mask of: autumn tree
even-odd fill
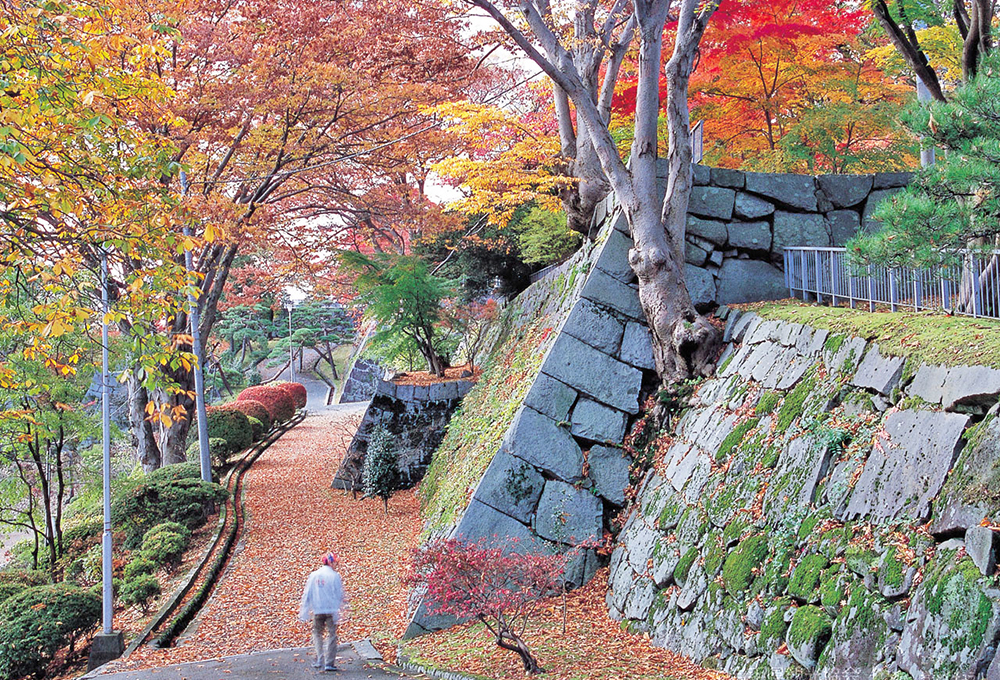
[[[525,639],[527,624],[539,608],[543,599],[559,593],[567,556],[532,551],[530,546],[516,544],[516,540],[495,537],[472,543],[454,539],[441,539],[430,542],[413,551],[413,571],[407,578],[408,584],[425,592],[425,602],[432,613],[481,621],[498,646],[519,655],[525,672],[533,674],[544,672]]]
[[[395,201],[400,178],[415,168],[400,146],[427,131],[432,122],[420,109],[450,99],[469,79],[471,64],[461,39],[461,23],[450,21],[435,3],[421,3],[402,13],[389,2],[343,3],[327,0],[304,4],[289,0],[222,3],[211,0],[188,0],[179,3],[151,0],[135,4],[129,31],[167,35],[170,43],[153,70],[176,95],[164,111],[154,111],[145,123],[179,149],[172,160],[186,167],[187,184],[171,179],[169,186],[184,197],[183,205],[198,248],[194,264],[199,280],[200,335],[209,338],[230,273],[239,251],[262,241],[298,254],[312,249],[314,258],[333,247],[351,247],[350,237],[367,244],[386,235],[368,200],[387,194]],[[162,403],[175,412],[193,412],[193,376],[189,370],[166,371],[171,381],[187,389],[178,393],[144,392],[136,367],[129,387],[136,443],[150,467],[184,460],[190,417],[158,422],[158,434],[140,417],[149,403]],[[167,332],[174,338],[187,338],[188,315],[181,312],[171,317]]]
[[[912,95],[912,86],[891,80],[874,62],[868,37],[870,17],[862,8],[851,8],[833,0],[777,0],[767,3],[733,0],[717,11],[702,43],[698,68],[691,80],[693,113],[706,124],[706,160],[713,165],[768,171],[842,172],[904,169],[915,164],[914,141],[898,123],[898,111]]]
[[[926,43],[921,39],[920,27],[939,26],[949,21],[953,21],[962,38],[961,57],[961,80],[972,81],[978,70],[980,60],[993,49],[992,26],[996,8],[995,0],[955,0],[951,3],[929,3],[916,0],[872,0],[870,7],[878,23],[898,52],[919,79],[924,83],[933,99],[943,102],[947,99],[939,70],[941,65],[931,65],[924,48]],[[949,73],[947,77],[954,82],[959,80],[958,75]]]
[[[720,340],[718,331],[694,309],[684,278],[684,249],[688,202],[692,185],[692,157],[688,103],[688,86],[701,38],[719,1],[682,0],[673,8],[677,24],[673,53],[664,68],[667,87],[666,114],[669,139],[667,188],[665,196],[657,190],[658,123],[661,109],[660,91],[663,33],[673,4],[668,0],[637,0],[628,16],[639,36],[635,128],[628,167],[622,159],[606,121],[606,115],[592,97],[593,88],[578,69],[571,53],[577,43],[569,42],[553,28],[545,0],[525,0],[510,3],[468,0],[472,4],[483,9],[507,32],[525,54],[573,101],[577,117],[592,143],[606,177],[626,215],[634,243],[628,259],[639,280],[639,297],[654,340],[654,357],[659,375],[666,383],[712,372]],[[598,1],[573,2],[571,10],[585,26],[596,13]],[[628,12],[628,4],[615,2],[607,11],[609,17]],[[505,12],[516,8],[526,27]]]

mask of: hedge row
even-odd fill
[[[286,422],[293,417],[297,408],[305,407],[306,401],[306,392],[305,387],[297,383],[278,383],[273,384],[250,387],[242,391],[237,397],[237,402],[255,401],[261,404],[267,412],[272,424]]]

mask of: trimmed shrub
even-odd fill
[[[170,482],[185,479],[200,479],[201,473],[200,464],[195,461],[163,466],[147,474],[146,479],[150,481],[161,482]]]
[[[382,498],[386,515],[388,514],[388,500],[397,487],[399,475],[396,451],[388,430],[383,426],[379,425],[371,433],[364,461],[362,474],[363,492],[365,498],[377,497]]]
[[[306,388],[302,384],[293,382],[277,382],[272,384],[278,388],[285,390],[292,398],[296,408],[303,408],[306,406],[308,397]]]
[[[50,575],[45,571],[41,570],[19,569],[0,570],[0,584],[17,584],[28,587],[44,585],[51,583]]]
[[[256,418],[262,423],[264,432],[271,430],[271,419],[268,411],[261,402],[251,399],[246,399],[230,402],[218,408],[233,409],[241,412],[249,418]]]
[[[231,447],[226,439],[215,437],[209,437],[209,451],[210,457],[214,463],[216,468],[220,468],[226,465],[232,452]],[[194,460],[200,460],[200,442],[194,441],[189,446],[186,452],[188,458]]]
[[[152,574],[156,573],[157,565],[147,557],[139,556],[134,559],[125,565],[123,575],[126,580],[133,579],[138,576]]]
[[[0,603],[0,656],[0,677],[11,680],[39,674],[52,660],[59,649],[72,645],[99,622],[101,614],[101,598],[88,590],[63,583],[28,588]]]
[[[166,528],[153,527],[143,538],[139,555],[158,565],[172,566],[178,564],[189,541],[184,535]]]
[[[284,389],[270,385],[262,385],[244,389],[237,397],[237,401],[253,400],[262,404],[268,412],[269,417],[272,423],[279,423],[288,421],[294,416],[296,408],[295,403],[289,392]]]
[[[161,587],[157,578],[150,574],[140,574],[130,579],[126,578],[121,586],[119,597],[122,603],[128,606],[139,606],[145,614],[148,610],[149,603],[161,594]]]
[[[231,453],[242,451],[250,446],[253,441],[253,432],[247,416],[239,410],[222,407],[208,407],[207,412],[207,426],[209,438],[221,438],[227,441]]]
[[[165,521],[177,522],[192,530],[204,524],[215,505],[224,502],[228,497],[228,490],[215,483],[201,481],[199,477],[176,476],[169,468],[185,468],[198,472],[197,465],[185,464],[162,468],[122,488],[112,500],[112,518],[116,526],[126,532],[125,548],[134,548],[138,546],[144,534],[156,524]]]
[[[253,433],[253,442],[260,442],[267,430],[264,426],[262,421],[257,418],[252,416],[248,416],[248,420],[250,423]]]
[[[187,540],[190,539],[192,531],[187,527],[179,522],[171,521],[165,521],[157,524],[148,531],[147,534],[162,531],[168,531],[180,534]]]

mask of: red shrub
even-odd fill
[[[268,385],[260,385],[245,389],[237,396],[237,401],[245,401],[250,400],[259,402],[267,411],[272,423],[278,423],[288,421],[294,416],[296,408],[295,403],[287,390]]]
[[[307,403],[307,390],[302,384],[290,382],[278,382],[272,384],[276,387],[283,389],[289,393],[295,404],[296,408],[304,408]]]
[[[248,417],[254,417],[261,421],[265,432],[271,429],[271,417],[267,408],[260,402],[254,399],[247,398],[226,404],[218,408],[224,408],[236,410],[241,412]]]

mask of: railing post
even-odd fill
[[[822,277],[821,279],[822,270],[820,256],[820,252],[818,249],[814,251],[814,259],[816,283],[816,303],[822,303]]]
[[[946,274],[942,273],[941,276],[940,289],[941,287],[941,307],[945,310],[949,309],[949,298],[947,280]]]
[[[980,280],[979,261],[974,257],[970,255],[972,262],[971,273],[972,271],[972,291],[973,313],[973,317],[979,317],[982,313],[982,301],[980,289]]]
[[[856,309],[855,280],[854,275],[850,272],[848,272],[848,291],[849,305],[851,309]]]
[[[914,311],[916,312],[920,310],[921,302],[921,281],[923,274],[915,270],[913,272],[913,285]]]
[[[790,272],[788,267],[789,259],[789,251],[786,249],[783,250],[783,265],[785,285],[789,292],[789,297],[794,297],[794,293],[792,289]]]
[[[890,308],[892,312],[898,311],[898,298],[896,282],[896,270],[893,268],[889,270],[889,282],[890,304]]]
[[[800,252],[800,261],[802,272],[801,276],[802,282],[802,297],[803,301],[807,301],[807,275],[806,254],[804,248]]]
[[[840,253],[832,250],[830,252],[830,273],[831,295],[831,306],[837,306],[837,300],[838,272],[837,261]]]
[[[873,287],[873,282],[871,274],[871,266],[870,263],[867,267],[867,296],[869,304],[869,311],[872,312],[874,311]]]

